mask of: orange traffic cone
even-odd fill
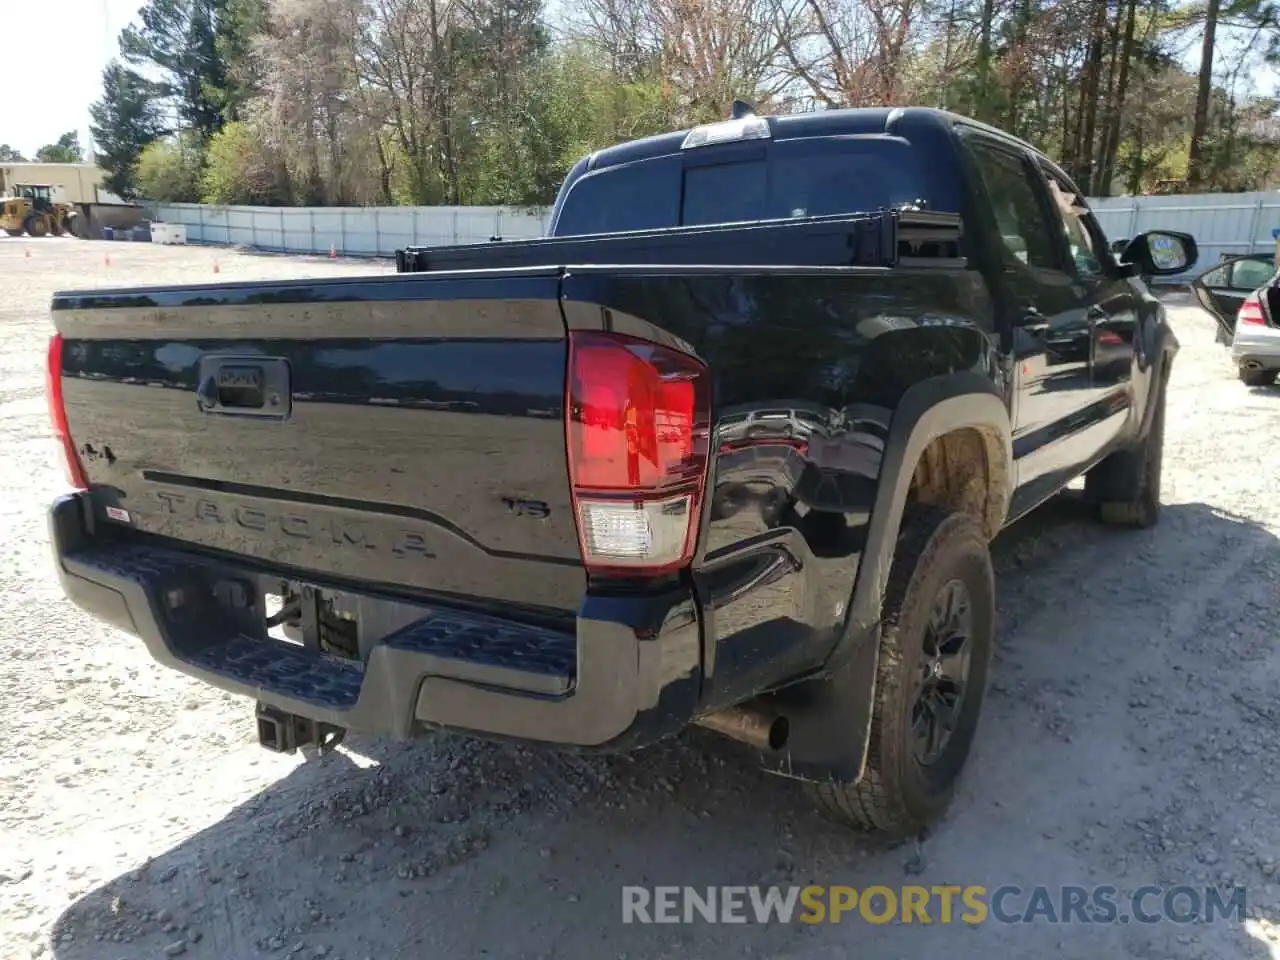
[[[329,253],[329,259],[336,259],[336,246],[332,244]]]
[[[212,265],[212,273],[216,274],[220,273],[220,268],[217,260],[214,258]]]
[[[31,255],[29,249],[25,249],[24,252],[24,257],[29,259]]]
[[[110,262],[110,258],[109,254],[104,254],[104,266],[109,268],[111,264]]]

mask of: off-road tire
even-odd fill
[[[19,237],[23,236],[24,230],[20,227],[16,229],[4,228],[4,232],[11,237]]]
[[[807,783],[808,792],[827,816],[874,834],[883,842],[894,843],[915,836],[946,813],[969,753],[977,727],[994,638],[995,605],[994,578],[986,539],[975,519],[933,507],[909,508],[903,519],[882,608],[882,623],[868,755],[863,777],[856,784]],[[972,620],[969,678],[959,702],[956,724],[938,759],[925,768],[915,756],[910,718],[915,701],[914,676],[923,663],[926,628],[933,605],[944,585],[959,579],[968,590]]]
[[[1100,518],[1104,524],[1142,529],[1154,527],[1159,522],[1167,382],[1167,374],[1161,381],[1150,426],[1144,438],[1135,445],[1115,452],[1092,469],[1086,477],[1086,493],[1097,505]]]
[[[30,237],[42,237],[46,235],[48,231],[48,223],[43,217],[35,216],[28,216],[23,224],[23,228]]]
[[[1263,387],[1268,386],[1275,382],[1277,374],[1275,370],[1248,370],[1242,367],[1239,370],[1239,378],[1246,386],[1255,387]]]

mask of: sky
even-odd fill
[[[46,42],[7,44],[4,62],[4,75],[10,80],[0,98],[0,143],[8,143],[28,157],[69,130],[78,130],[82,146],[90,144],[88,106],[100,97],[102,69],[118,51],[117,39],[121,30],[135,18],[143,0],[0,0],[4,23],[25,25],[45,38]],[[1254,92],[1269,93],[1280,87],[1280,78],[1274,70],[1263,70],[1253,80]],[[1198,64],[1198,36],[1188,37],[1181,57],[1191,70]],[[1223,54],[1229,53],[1230,36],[1225,38]],[[1218,65],[1221,70],[1226,58],[1219,57]]]
[[[82,146],[89,142],[89,105],[101,96],[101,71],[116,53],[119,32],[135,18],[143,0],[0,0],[0,12],[10,38],[15,28],[26,35],[42,37],[40,43],[10,43],[5,45],[5,92],[0,98],[0,143],[8,143],[30,158],[41,145],[51,143],[68,130],[77,129]]]

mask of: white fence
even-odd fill
[[[489,241],[494,235],[513,240],[544,236],[550,212],[534,215],[504,207],[267,207],[173,204],[154,207],[153,220],[185,225],[188,242],[241,246],[264,250],[298,253],[328,253],[331,249],[339,255],[389,257],[406,245],[443,245]]]
[[[1280,192],[1208,194],[1093,199],[1090,203],[1104,231],[1111,240],[1125,239],[1143,231],[1162,228],[1190,233],[1197,241],[1199,259],[1190,276],[1208,268],[1225,256],[1261,252],[1274,253],[1276,241],[1271,232],[1280,228]]]
[[[275,208],[178,204],[157,206],[154,219],[185,225],[189,242],[235,245],[279,251],[364,256],[392,256],[395,250],[411,244],[428,245],[482,242],[496,236],[517,240],[545,235],[550,211],[534,214],[503,207],[365,207]],[[1274,250],[1273,229],[1280,228],[1280,192],[1107,198],[1090,201],[1106,233],[1112,240],[1126,238],[1145,230],[1162,228],[1186,231],[1196,238],[1200,251],[1199,270],[1218,261],[1224,255]]]

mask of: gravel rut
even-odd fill
[[[974,756],[951,814],[921,845],[884,852],[813,814],[794,785],[760,774],[736,745],[700,731],[630,757],[584,757],[439,736],[409,746],[358,737],[319,762],[277,757],[256,747],[249,703],[156,667],[133,640],[89,620],[62,598],[50,563],[43,510],[62,483],[42,392],[48,301],[54,289],[388,272],[387,264],[260,256],[222,250],[51,240],[0,240],[0,730],[0,958],[83,960],[162,957],[495,958],[776,958],[1019,957],[1280,958],[1280,773],[1276,745],[1280,737],[1280,495],[1280,389],[1248,389],[1238,382],[1207,316],[1175,293],[1168,302],[1183,349],[1174,367],[1168,412],[1163,522],[1154,531],[1123,534],[1091,524],[1071,497],[1058,498],[995,542],[1000,618],[997,661]],[[1248,888],[1248,919],[1210,924],[917,924],[623,925],[620,890],[626,884],[1048,885],[1240,884]]]

